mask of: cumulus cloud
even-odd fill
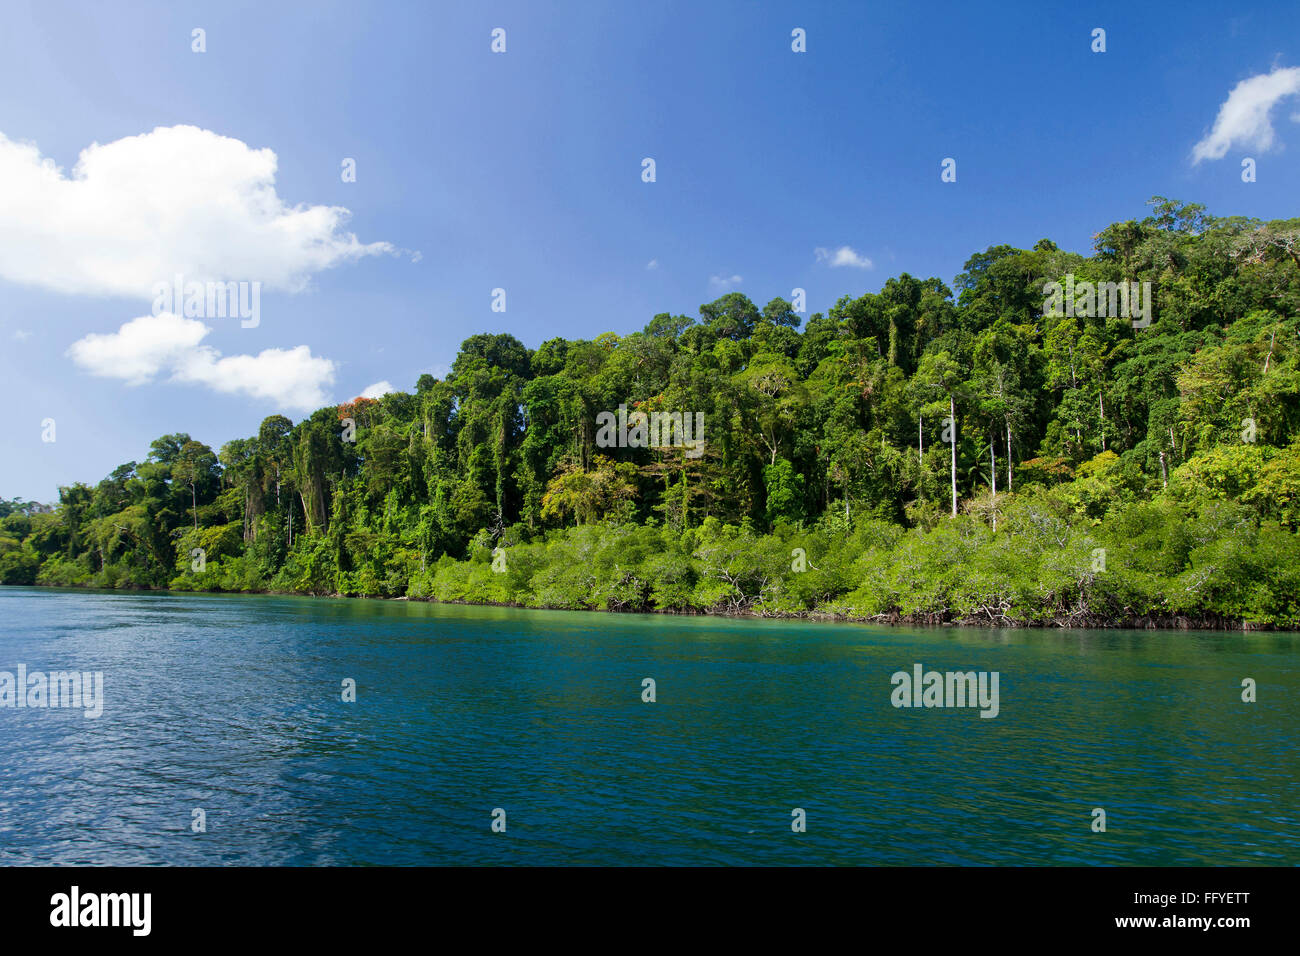
[[[714,275],[709,278],[710,289],[719,293],[724,292],[731,288],[740,284],[743,280],[740,275],[722,276]]]
[[[129,385],[141,385],[152,381],[161,370],[197,348],[210,329],[200,321],[181,318],[169,312],[154,316],[144,316],[125,323],[115,333],[105,334],[92,333],[73,343],[66,352],[74,362],[93,375],[122,379]]]
[[[1300,67],[1278,68],[1267,74],[1259,74],[1241,81],[1233,88],[1220,108],[1211,131],[1192,148],[1193,165],[1208,159],[1219,160],[1234,146],[1250,147],[1262,152],[1272,148],[1276,134],[1269,117],[1275,105],[1287,97],[1300,94]]]
[[[271,149],[253,149],[241,141],[192,126],[174,126],[85,148],[68,176],[34,144],[14,142],[0,132],[0,278],[68,293],[149,297],[153,286],[181,273],[187,281],[261,281],[268,289],[301,291],[315,273],[365,256],[398,252],[389,242],[364,243],[343,228],[351,213],[343,207],[287,204],[275,191],[277,157]]]
[[[333,384],[337,365],[328,359],[312,355],[306,344],[290,349],[267,349],[255,355],[223,356],[217,349],[200,343],[212,330],[201,322],[167,313],[139,317],[122,325],[114,334],[89,334],[71,345],[67,354],[79,366],[93,375],[124,380],[128,385],[143,385],[169,373],[168,382],[201,385],[222,393],[239,394],[269,402],[285,410],[309,411],[328,403],[327,387]]]
[[[290,349],[267,349],[257,353],[223,357],[215,349],[205,348],[187,354],[177,366],[173,378],[176,382],[200,384],[222,393],[241,394],[288,409],[310,411],[329,403],[326,387],[334,382],[336,366],[332,360],[312,355],[308,346],[300,345]]]
[[[871,260],[857,252],[846,244],[836,249],[828,249],[824,247],[819,247],[814,250],[817,261],[828,263],[830,267],[850,267],[864,269],[874,268]]]
[[[395,387],[387,380],[383,380],[368,386],[362,391],[360,398],[377,399],[381,398],[385,395],[396,391]]]

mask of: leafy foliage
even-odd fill
[[[952,284],[905,275],[802,321],[784,298],[760,307],[736,291],[699,308],[699,319],[660,313],[640,332],[581,340],[550,339],[531,351],[511,335],[475,334],[465,341],[445,380],[422,374],[414,390],[322,409],[297,424],[277,414],[218,452],[182,433],[158,438],[144,462],[127,462],[97,484],[62,487],[57,508],[0,500],[0,582],[401,596],[570,608],[843,615],[868,618],[1005,623],[1190,622],[1297,627],[1300,563],[1300,221],[1212,217],[1198,205],[1155,197],[1151,216],[1106,227],[1087,258],[1042,240],[1026,251],[1002,244],[972,256]],[[1046,314],[1043,285],[1069,274],[1081,283],[1151,282],[1154,321],[1139,329],[1124,317]],[[620,408],[703,420],[703,446],[599,441],[598,414]],[[344,418],[355,424],[355,441],[345,440]]]

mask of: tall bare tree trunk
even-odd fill
[[[1012,489],[1012,463],[1011,434],[1008,420],[1006,426],[1007,465],[1007,490],[1009,493]]]
[[[1101,439],[1102,451],[1106,451],[1105,422],[1105,417],[1104,400],[1101,392],[1099,389],[1099,400],[1101,424]]]
[[[990,445],[991,473],[990,471],[992,499],[993,508],[992,513],[992,527],[995,532],[997,529],[997,523],[996,500],[997,493],[996,478],[996,461],[995,454],[996,432],[993,433]]]
[[[952,503],[952,516],[955,520],[957,514],[956,456],[957,426],[955,416],[955,400],[950,394],[951,449],[951,481]]]

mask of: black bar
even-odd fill
[[[350,938],[376,943],[434,929],[439,936],[529,934],[540,944],[561,931],[568,940],[657,940],[654,946],[681,946],[690,927],[762,939],[778,923],[818,935],[843,929],[856,938],[909,940],[926,948],[944,938],[992,942],[1090,939],[1183,942],[1198,937],[1227,947],[1262,933],[1272,938],[1293,928],[1297,870],[1282,868],[1056,868],[732,869],[726,872],[692,869],[190,868],[57,868],[0,868],[0,908],[7,942],[30,938],[60,942],[243,942],[335,945]],[[121,909],[120,926],[52,926],[58,893],[70,897],[74,885],[84,912],[88,895],[150,893],[148,935],[134,935],[144,925],[143,912]],[[1121,920],[1154,918],[1154,926],[1118,925]],[[1219,921],[1245,919],[1248,925],[1222,925]]]

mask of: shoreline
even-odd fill
[[[142,587],[104,588],[70,585],[31,584],[0,586],[111,592],[162,593],[184,595],[220,594],[250,596],[256,595],[424,603],[461,606],[510,608],[518,610],[616,614],[638,614],[735,619],[802,621],[912,627],[957,628],[977,630],[1034,629],[1055,629],[1191,631],[1300,633],[1265,624],[1226,619],[1217,615],[1192,616],[1179,614],[1137,616],[1117,619],[1091,615],[1042,621],[1002,618],[951,618],[940,614],[904,615],[894,612],[872,616],[862,616],[819,611],[801,613],[767,612],[760,610],[720,611],[635,608],[618,609],[587,607],[568,608],[537,606],[514,602],[447,600],[428,597],[395,596],[264,590],[257,591],[199,590]]]

